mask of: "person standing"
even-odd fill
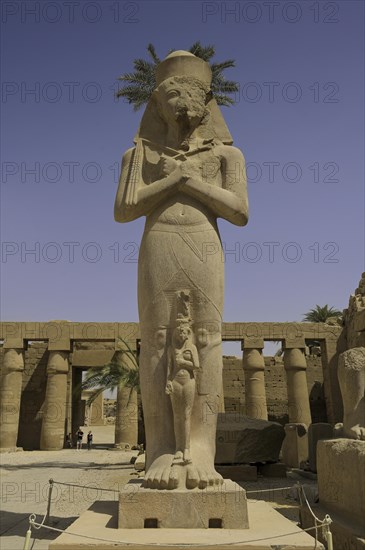
[[[82,441],[84,433],[83,432],[81,429],[81,427],[80,426],[78,430],[76,433],[77,438],[76,449],[77,451],[82,449]]]
[[[93,437],[92,431],[90,430],[87,435],[87,446],[88,450],[91,450],[92,447]]]

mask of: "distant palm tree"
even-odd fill
[[[117,91],[116,96],[127,98],[129,104],[133,104],[135,112],[148,101],[156,87],[156,79],[155,75],[156,67],[161,61],[156,52],[155,48],[152,44],[148,44],[147,49],[151,61],[140,58],[134,60],[133,64],[135,69],[133,73],[126,73],[119,77],[118,80],[129,83]],[[229,60],[219,63],[214,63],[210,62],[211,58],[215,56],[215,49],[213,45],[204,46],[198,41],[192,45],[189,51],[198,57],[209,63],[212,71],[212,83],[211,87],[213,96],[219,105],[228,106],[234,104],[234,100],[225,94],[237,92],[240,89],[236,81],[226,80],[223,74],[223,70],[236,66],[234,60]],[[175,50],[170,50],[170,53]]]
[[[303,321],[310,322],[320,323],[321,322],[325,322],[331,317],[339,317],[342,315],[342,311],[338,310],[333,307],[329,307],[327,303],[326,305],[322,306],[316,305],[316,307],[310,310],[305,314],[304,313]]]
[[[139,391],[139,369],[137,357],[135,353],[124,340],[121,340],[121,349],[116,352],[114,360],[102,367],[95,367],[88,370],[85,378],[81,384],[81,389],[87,390],[96,389],[87,401],[88,406],[102,393],[106,390],[113,390],[117,389],[117,404],[115,428],[115,445],[133,446],[137,444],[138,434],[138,415],[137,394]]]

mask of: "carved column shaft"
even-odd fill
[[[308,391],[306,371],[307,365],[303,349],[297,348],[290,348],[284,350],[284,366],[286,373],[288,401],[289,419],[289,423],[302,423],[308,426],[312,423]]]
[[[137,392],[134,388],[125,387],[123,388],[119,388],[117,394],[116,420],[115,427],[115,444],[119,446],[127,446],[132,447],[138,443],[138,411]]]
[[[49,355],[47,370],[47,377],[46,396],[44,406],[44,410],[41,433],[41,439],[40,446],[41,450],[58,450],[62,449],[64,445],[65,433],[66,407],[67,391],[67,378],[69,366],[68,352],[55,351],[51,351]]]
[[[19,418],[22,383],[22,378],[24,367],[24,363],[23,350],[10,348],[5,350],[4,357],[3,372],[1,377],[0,398],[0,449],[11,448],[15,448],[17,442],[19,423]]]
[[[248,417],[267,420],[268,418],[265,387],[264,370],[265,366],[264,362],[264,358],[262,354],[262,348],[244,348],[243,359],[243,366],[245,378],[245,412]]]

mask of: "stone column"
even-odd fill
[[[265,366],[262,352],[264,345],[264,341],[260,339],[254,341],[251,339],[246,339],[242,342],[243,356],[243,366],[245,378],[245,412],[248,417],[253,418],[267,420],[268,418],[265,385],[264,372]]]
[[[131,387],[118,388],[117,396],[115,434],[115,445],[119,447],[130,448],[138,443],[138,410],[137,391]]]
[[[22,384],[22,376],[24,368],[24,364],[23,349],[17,348],[5,349],[3,368],[1,379],[0,392],[0,450],[9,449],[15,449],[18,435],[19,418]]]
[[[284,349],[284,366],[286,373],[288,401],[289,417],[289,423],[300,423],[304,424],[308,427],[312,423],[309,399],[306,372],[307,365],[304,350],[304,341],[301,347],[291,347],[285,342]]]
[[[67,379],[69,368],[69,353],[61,351],[50,351],[47,368],[47,380],[46,393],[41,433],[40,450],[59,450],[64,447],[66,415],[67,385]]]
[[[119,387],[117,393],[116,413],[115,426],[115,446],[122,448],[130,448],[138,444],[138,398],[136,389],[128,387]],[[123,353],[128,349],[132,350],[133,354],[137,355],[136,341],[128,341],[128,348],[126,348],[124,341],[116,341],[115,347],[116,353],[122,352],[122,360],[126,367],[132,370],[136,368],[135,362],[129,354]]]

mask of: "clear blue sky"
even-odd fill
[[[236,144],[247,158],[249,180],[250,222],[244,229],[220,221],[221,235],[227,249],[236,251],[226,257],[225,321],[278,321],[301,320],[303,313],[317,304],[327,303],[341,309],[347,306],[349,294],[355,289],[364,268],[364,5],[362,1],[232,2],[79,1],[3,2],[2,75],[2,259],[1,316],[3,320],[137,321],[137,258],[144,220],[119,225],[113,221],[113,206],[117,185],[118,164],[137,130],[142,111],[134,113],[130,105],[113,99],[117,76],[132,69],[132,59],[146,56],[146,46],[151,41],[162,58],[171,48],[188,49],[194,41],[215,45],[217,61],[234,58],[237,66],[227,71],[226,76],[241,83],[236,105],[222,110]],[[39,12],[29,12],[38,3]]]

